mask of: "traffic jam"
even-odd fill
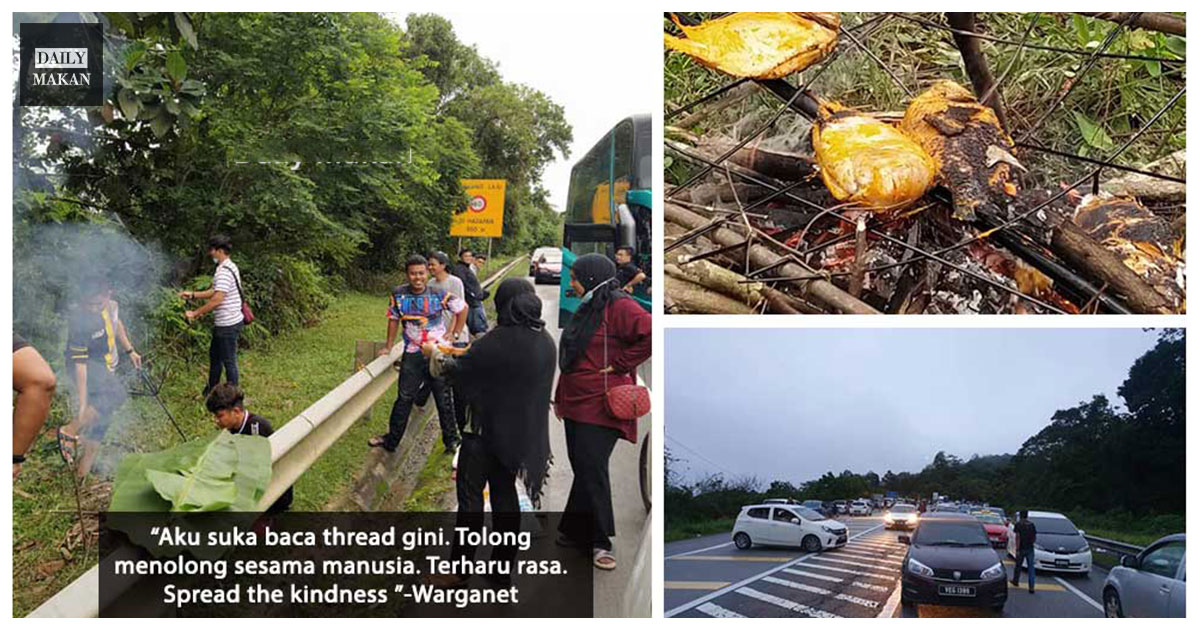
[[[933,500],[905,499],[893,496],[834,501],[773,499],[740,508],[731,532],[667,544],[664,604],[667,617],[1185,617],[1184,534],[1171,535],[1140,549],[1087,536],[1065,514],[1046,511],[1009,512],[990,504],[954,501],[935,494]],[[1094,563],[1093,550],[1110,557],[1113,546],[1125,550],[1105,568]]]

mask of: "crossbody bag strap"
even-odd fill
[[[240,284],[239,273],[235,272],[231,268],[227,266],[226,268],[231,274],[235,280],[235,284],[238,290],[239,297],[243,303],[248,303],[248,300],[245,295]]]

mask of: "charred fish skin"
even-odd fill
[[[876,211],[890,210],[910,205],[925,194],[934,181],[937,165],[920,145],[892,126],[871,116],[847,110],[837,103],[822,103],[822,116],[813,126],[812,137],[813,149],[823,182],[836,200],[851,202]]]
[[[1176,254],[1177,246],[1171,225],[1166,219],[1153,213],[1132,197],[1122,197],[1101,193],[1097,195],[1088,195],[1083,198],[1071,218],[1074,223],[1102,245],[1117,255],[1125,265],[1147,281],[1175,310],[1181,310],[1185,301],[1184,263]]]
[[[1011,168],[1020,164],[1012,154],[1014,140],[1004,131],[993,109],[978,102],[970,91],[954,82],[943,80],[937,82],[919,95],[910,103],[900,124],[900,129],[924,148],[936,164],[940,183],[950,191],[954,206],[953,217],[970,223],[977,219],[980,208],[989,207],[998,212],[1016,195],[1017,189],[1012,180]]]
[[[672,14],[673,20],[687,37],[683,38],[664,33],[665,48],[687,54],[701,64],[733,76],[760,79],[780,79],[800,71],[830,55],[836,46],[841,17],[837,13],[765,12],[743,12],[732,14],[693,26],[683,24]]]

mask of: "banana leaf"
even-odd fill
[[[261,436],[235,435],[221,430],[215,437],[190,441],[161,452],[127,455],[118,466],[110,508],[113,512],[189,512],[223,510],[253,511],[265,490],[271,476],[271,455],[269,441]]]

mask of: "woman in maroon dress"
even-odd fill
[[[562,334],[559,350],[560,375],[554,397],[556,415],[564,421],[568,456],[574,477],[563,520],[559,527],[559,544],[591,549],[595,568],[614,570],[616,565],[611,538],[615,533],[609,476],[609,458],[618,439],[637,442],[637,422],[616,419],[609,414],[605,401],[606,388],[636,383],[636,368],[651,355],[651,316],[617,284],[615,263],[602,254],[588,254],[578,258],[570,268],[572,289],[582,297],[581,305]]]

